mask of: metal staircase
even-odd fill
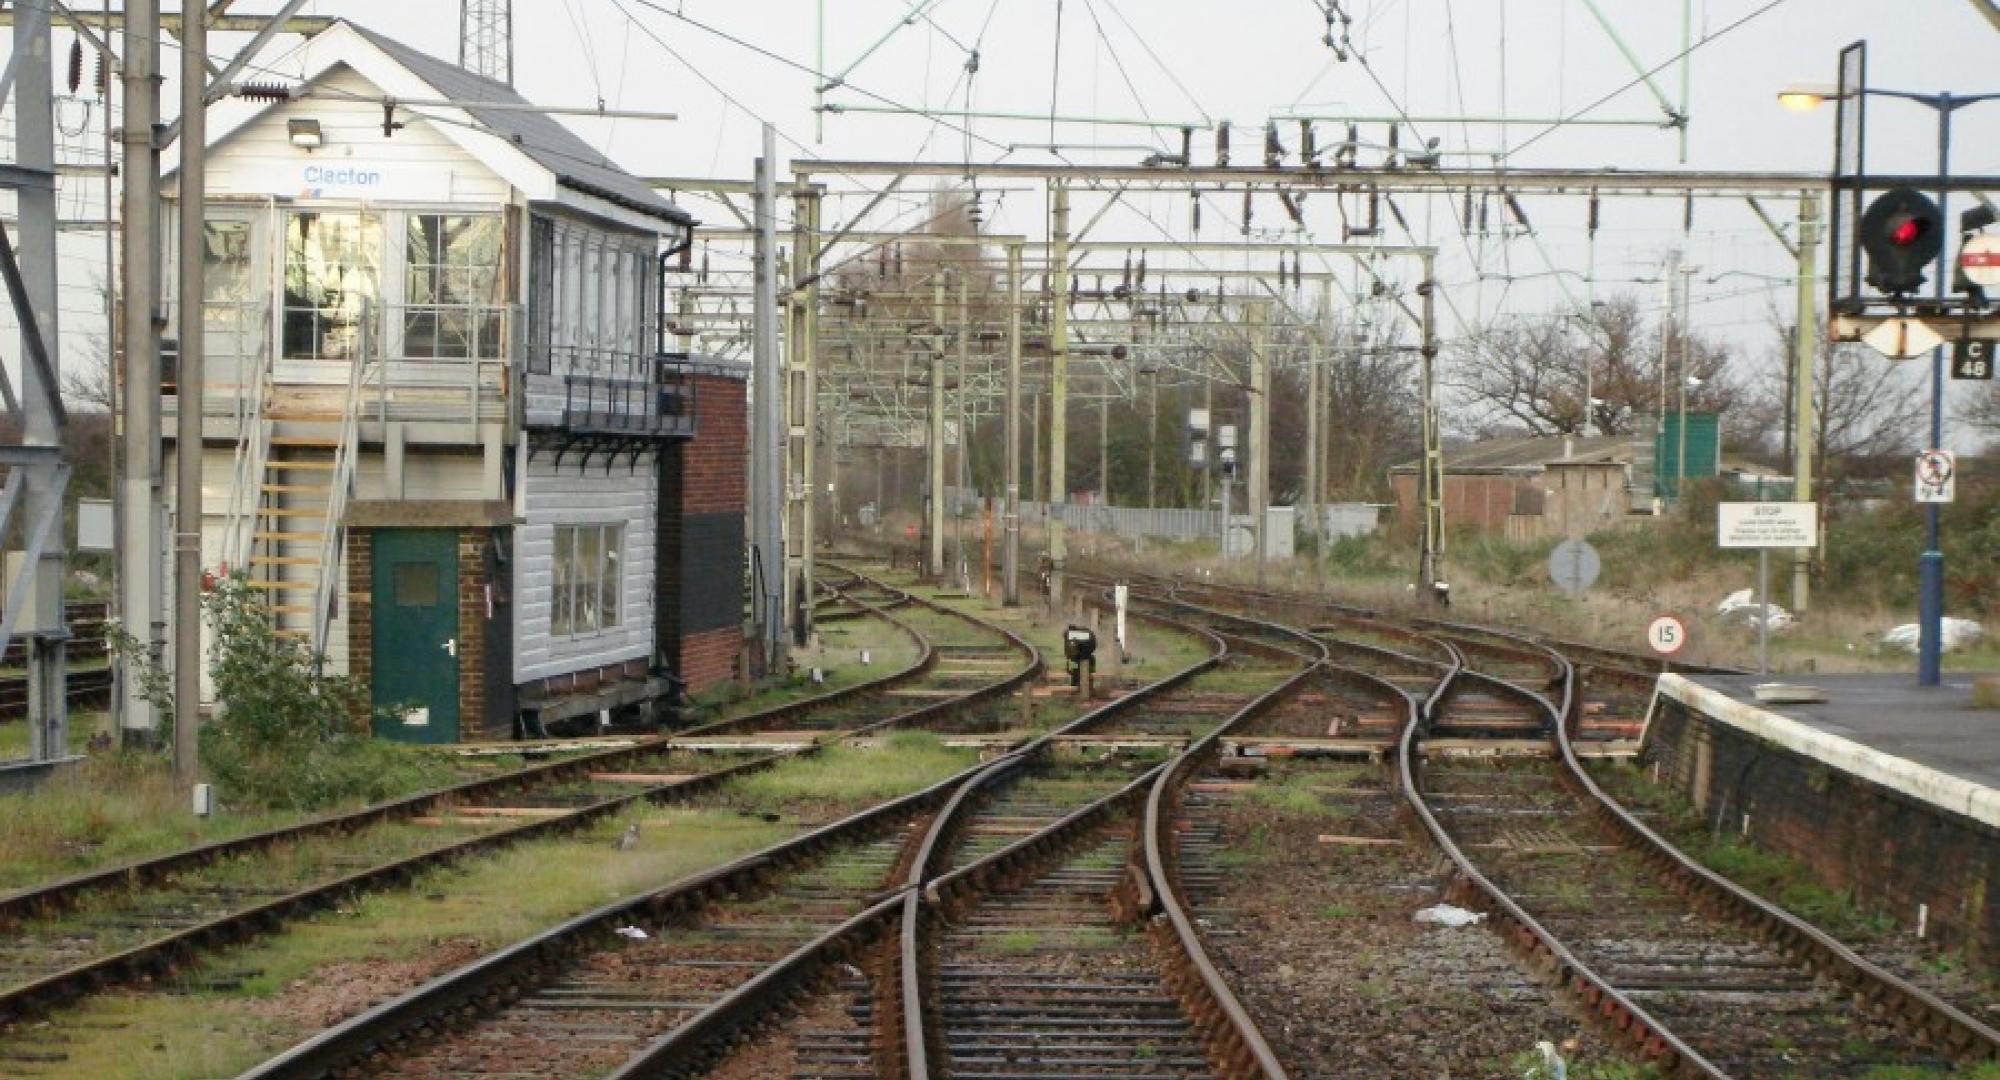
[[[362,359],[351,363],[339,413],[287,403],[287,396],[271,379],[267,365],[257,381],[253,415],[246,416],[238,446],[229,523],[225,536],[225,567],[244,569],[251,587],[267,595],[280,634],[306,639],[315,652],[326,652],[336,604],[344,536],[341,520],[353,485],[362,402],[366,388],[381,378],[383,364]],[[370,356],[365,341],[359,356]]]

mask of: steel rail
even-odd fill
[[[736,1034],[747,1031],[785,1005],[825,966],[850,957],[901,918],[905,951],[903,972],[914,972],[912,929],[924,902],[923,882],[935,876],[949,835],[959,828],[975,794],[992,779],[1021,769],[1061,739],[1117,713],[1130,710],[1219,662],[1227,648],[1210,634],[1216,653],[1049,731],[954,779],[957,787],[933,817],[914,850],[904,884],[889,897],[841,922],[757,973],[672,1030],[656,1038],[611,1075],[618,1077],[680,1075],[702,1068]],[[901,1015],[921,1017],[921,1002],[911,1009],[907,977],[890,1000]],[[877,1018],[877,1031],[892,1030],[903,1023],[900,1016]],[[911,1057],[913,1069],[925,1068],[923,1056]]]
[[[1291,653],[1306,662],[1303,668],[1284,682],[1262,694],[1204,736],[1189,744],[1158,776],[1147,793],[1143,833],[1143,846],[1146,892],[1165,919],[1162,944],[1178,947],[1188,971],[1168,973],[1168,984],[1195,1021],[1212,1056],[1221,1062],[1228,1077],[1259,1077],[1281,1080],[1289,1076],[1257,1025],[1210,957],[1178,889],[1178,863],[1170,842],[1180,789],[1219,744],[1222,737],[1297,691],[1324,668],[1329,659],[1326,646],[1309,635],[1277,624],[1177,602],[1175,606],[1293,636],[1309,644],[1317,655]]]
[[[467,965],[319,1034],[244,1074],[244,1078],[324,1076],[428,1027],[429,1019],[467,1009],[489,1009],[538,980],[543,972],[601,938],[615,920],[696,910],[708,900],[750,888],[771,868],[793,861],[906,814],[920,812],[962,783],[975,769],[954,776],[915,793],[893,799],[716,868],[692,875],[657,891],[613,902]],[[940,605],[935,606],[984,630],[1000,634],[1029,656],[1022,668],[996,683],[987,683],[964,694],[818,739],[802,750],[768,756],[744,765],[765,765],[785,757],[812,754],[835,741],[909,722],[927,721],[977,703],[1033,677],[1041,668],[1040,650],[1010,631]],[[785,969],[762,972],[759,979],[790,979],[814,947],[839,955],[838,944],[874,925],[868,917],[876,908],[893,907],[893,898],[882,900],[808,944]],[[702,1012],[704,1030],[745,1009],[757,992],[744,998],[740,987]],[[934,661],[935,651],[922,636],[926,656]],[[926,599],[903,593],[922,605]]]
[[[147,884],[218,860],[317,835],[338,833],[430,812],[442,805],[544,783],[564,781],[584,772],[597,771],[669,749],[675,739],[686,737],[687,731],[640,740],[635,745],[593,752],[406,796],[359,810],[341,813],[102,868],[0,896],[0,928],[22,919],[65,909],[92,891]],[[790,714],[839,703],[848,698],[894,686],[922,675],[927,669],[919,663],[869,680],[770,708],[767,712]],[[895,619],[888,619],[923,645],[922,638]]]
[[[28,1017],[110,985],[134,981],[169,968],[191,951],[236,941],[274,930],[284,921],[365,891],[406,881],[417,873],[519,842],[540,839],[580,828],[643,801],[660,802],[694,796],[735,777],[770,767],[792,756],[813,754],[832,741],[908,722],[925,721],[992,696],[999,684],[989,684],[960,697],[927,705],[848,731],[828,735],[803,748],[774,751],[759,758],[601,800],[552,817],[511,826],[323,881],[263,902],[231,911],[118,951],[98,956],[0,991],[0,1020]],[[524,779],[555,780],[673,747],[673,738],[648,740],[636,746],[605,751],[399,801],[406,806],[419,799],[430,809],[469,792],[488,794],[524,785]],[[261,843],[224,842],[191,851],[207,854],[201,865],[225,853],[262,850],[277,840],[333,834],[393,819],[363,812],[242,838]],[[806,706],[822,707],[908,680],[926,669],[919,663],[865,682],[805,699]],[[1009,637],[1030,651],[1031,664],[1004,683],[1008,688],[1033,675],[1040,661],[1032,647],[1009,633]],[[901,627],[928,650],[927,640],[885,612],[882,617]],[[102,874],[88,877],[91,888],[103,888]],[[796,713],[800,702],[776,707],[787,714]],[[167,875],[157,870],[141,881],[156,881]]]
[[[1814,925],[1695,860],[1643,822],[1594,781],[1575,752],[1569,727],[1579,719],[1573,667],[1563,655],[1530,639],[1481,628],[1465,628],[1514,639],[1545,652],[1563,668],[1562,712],[1557,715],[1556,740],[1568,779],[1584,793],[1598,816],[1673,881],[1693,885],[1682,893],[1693,901],[1696,892],[1724,915],[1764,935],[1786,953],[1813,970],[1831,975],[1851,994],[1874,1005],[1886,1006],[1897,1023],[1948,1046],[1959,1058],[2000,1059],[2000,1032],[1932,993],[1875,964]]]
[[[1399,743],[1399,769],[1405,797],[1437,846],[1457,868],[1460,892],[1508,926],[1503,935],[1524,953],[1533,969],[1579,996],[1588,1007],[1637,1047],[1644,1058],[1662,1060],[1671,1069],[1716,1080],[1726,1080],[1726,1075],[1658,1021],[1640,1005],[1595,972],[1494,882],[1485,876],[1455,842],[1427,804],[1412,767],[1420,734],[1429,727],[1458,680],[1470,677],[1547,709],[1550,721],[1559,723],[1559,715],[1546,698],[1506,682],[1468,671],[1461,657],[1420,706],[1411,698],[1415,713]],[[1455,655],[1459,651],[1447,641],[1446,645]]]
[[[899,950],[899,985],[896,999],[902,1036],[900,1065],[909,1080],[931,1080],[930,1058],[936,1050],[928,1036],[937,1030],[925,1010],[924,913],[937,908],[937,895],[919,887],[942,878],[949,871],[943,861],[963,821],[963,811],[975,795],[1001,777],[1016,772],[1062,738],[1073,736],[1118,714],[1137,708],[1222,663],[1230,655],[1226,640],[1204,628],[1177,623],[1148,613],[1134,612],[1136,617],[1166,624],[1206,637],[1213,647],[1210,655],[1142,688],[1092,710],[1040,736],[1019,751],[995,762],[964,785],[926,832],[914,858],[907,879],[910,890],[904,895]]]

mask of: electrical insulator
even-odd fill
[[[1594,188],[1590,195],[1588,203],[1588,210],[1587,229],[1589,236],[1594,237],[1599,227],[1600,202],[1598,193]]]
[[[83,68],[83,60],[82,43],[80,39],[72,39],[68,60],[67,83],[69,91],[73,96],[80,90]]]
[[[1248,235],[1252,227],[1254,205],[1252,195],[1252,190],[1246,186],[1243,195],[1242,230],[1244,235]]]
[[[94,78],[98,96],[102,99],[108,98],[110,74],[108,61],[104,52],[100,51],[95,54],[95,74]]]
[[[1131,252],[1128,250],[1125,254],[1122,277],[1122,283],[1128,290],[1132,284],[1133,280],[1133,262]]]
[[[1503,192],[1503,197],[1509,210],[1518,224],[1524,228],[1532,229],[1532,225],[1528,218],[1522,205],[1512,192]]]
[[[238,85],[235,90],[236,96],[250,100],[272,102],[284,102],[291,100],[291,90],[282,84],[262,83],[244,83]]]
[[[1265,130],[1265,166],[1274,168],[1281,165],[1284,149],[1279,139],[1276,122],[1268,121]]]
[[[1462,234],[1469,234],[1473,225],[1475,212],[1474,201],[1474,190],[1469,186],[1465,191],[1460,223]]]
[[[1137,264],[1135,283],[1137,287],[1144,289],[1146,274],[1146,257],[1142,251]]]
[[[1191,228],[1194,235],[1198,237],[1201,230],[1201,203],[1198,191],[1191,191]]]
[[[1230,126],[1229,121],[1223,121],[1216,128],[1216,164],[1220,167],[1225,167],[1229,164],[1230,156],[1229,150]]]
[[[1317,152],[1313,126],[1311,121],[1301,120],[1300,125],[1300,152],[1302,163],[1308,165],[1316,164]]]
[[[1358,149],[1358,126],[1351,123],[1347,125],[1346,137],[1341,147],[1336,151],[1335,160],[1336,166],[1342,168],[1351,168],[1356,165]]]

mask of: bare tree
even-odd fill
[[[1731,352],[1725,344],[1693,333],[1686,338],[1665,320],[1648,324],[1636,299],[1627,294],[1602,303],[1586,318],[1560,313],[1542,314],[1487,328],[1462,349],[1444,381],[1466,408],[1473,427],[1505,427],[1540,435],[1585,433],[1587,417],[1589,433],[1624,434],[1634,431],[1636,418],[1658,412],[1663,393],[1667,409],[1678,407],[1680,378],[1685,374],[1698,382],[1688,391],[1687,408],[1728,415],[1745,397],[1731,370]],[[1595,404],[1586,411],[1586,387]]]
[[[1919,366],[1886,359],[1870,348],[1852,343],[1832,343],[1822,327],[1814,372],[1814,473],[1832,484],[1873,470],[1872,466],[1915,450],[1923,427],[1926,399]],[[1782,467],[1790,467],[1779,446],[1792,424],[1792,326],[1773,320],[1774,340],[1743,411],[1753,426],[1765,433],[1756,443]]]

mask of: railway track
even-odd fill
[[[920,688],[937,665],[929,642],[903,619],[856,600],[902,628],[923,646],[918,663],[863,683],[765,711],[788,720],[836,709],[845,726],[828,728],[801,749],[712,757],[685,750],[679,737],[649,740],[403,799],[385,805],[101,870],[0,897],[0,923],[8,932],[0,947],[0,1022],[18,1021],[102,988],[161,976],[195,950],[244,939],[362,891],[394,886],[426,870],[499,846],[567,833],[642,802],[688,801],[794,753],[813,753],[830,738],[929,722],[1027,681],[1040,666],[1033,648],[999,626],[989,634],[1016,654],[1014,664],[970,685],[957,676],[917,704],[894,693],[904,687]],[[960,638],[977,622],[953,614]]]
[[[1164,747],[1104,754],[1077,739],[1165,703],[1212,696],[1202,679],[1225,679],[1233,700],[1201,743],[1288,691],[1316,661],[1266,647],[1260,688],[1230,658],[1255,636],[1242,619],[1217,614],[1188,629],[1212,642],[1211,656],[1019,746],[960,777],[827,827],[810,854],[774,849],[673,887],[613,914],[597,913],[512,951],[559,957],[544,964],[485,962],[347,1023],[257,1071],[254,1076],[314,1076],[358,1062],[387,1075],[473,1074],[488,1060],[515,1075],[822,1077],[929,1075],[935,1002],[954,1010],[961,991],[980,992],[954,971],[937,984],[933,953],[962,933],[1009,956],[1046,954],[1003,922],[1014,885],[1089,920],[1087,930],[1063,931],[1128,968],[1127,984],[1154,988],[1143,1018],[1179,1025],[1179,1056],[1203,1076],[1254,1028],[1233,1036],[1174,991],[1205,957],[1160,966],[1157,949],[1116,920],[1143,917],[1151,895],[1137,846],[1148,797],[1164,774]],[[653,939],[606,948],[602,924],[644,913]],[[449,1017],[462,1008],[480,1018],[429,1036],[424,1017]],[[1002,922],[946,924],[947,912],[1000,911]],[[1158,1061],[1158,1048],[1127,1044],[1127,1061]],[[602,996],[636,966],[642,973],[616,997]],[[591,1051],[536,1049],[545,1043],[584,1043]],[[594,997],[598,1009],[579,1016],[575,996]],[[612,1045],[631,1055],[609,1072]],[[979,1075],[960,1061],[952,1075]]]
[[[1477,894],[1541,968],[1561,978],[1640,1055],[1680,1074],[1717,1077],[1843,1076],[1884,1068],[1947,1069],[1963,1059],[1992,1057],[2000,1048],[2000,1034],[1850,952],[1824,934],[1692,861],[1619,806],[1593,782],[1577,758],[1575,737],[1588,695],[1577,695],[1573,668],[1559,653],[1521,638],[1449,624],[1434,626],[1469,663],[1456,682],[1470,681],[1474,699],[1447,692],[1426,717],[1421,731],[1487,731],[1485,714],[1506,706],[1549,731],[1553,756],[1426,757],[1409,791],[1439,842],[1460,862],[1467,893]],[[1467,701],[1485,704],[1467,723],[1460,710]]]
[[[1537,973],[1602,1022],[1597,1033],[1675,1076],[1766,1077],[1944,1074],[1963,1062],[2000,1057],[2000,1033],[1852,952],[1828,935],[1689,859],[1607,795],[1581,766],[1579,747],[1623,738],[1636,728],[1645,683],[1659,666],[1611,650],[1572,646],[1587,661],[1581,668],[1550,644],[1505,631],[1422,619],[1415,627],[1344,634],[1332,626],[1336,654],[1386,650],[1393,638],[1430,640],[1431,662],[1448,655],[1430,693],[1417,700],[1419,670],[1395,683],[1412,700],[1414,718],[1399,738],[1398,768],[1404,798],[1455,870],[1449,898],[1485,912]],[[1417,658],[1408,653],[1388,658],[1390,668],[1410,668]],[[1353,629],[1354,611],[1320,608]],[[1217,843],[1216,835],[1191,829],[1193,844]]]

